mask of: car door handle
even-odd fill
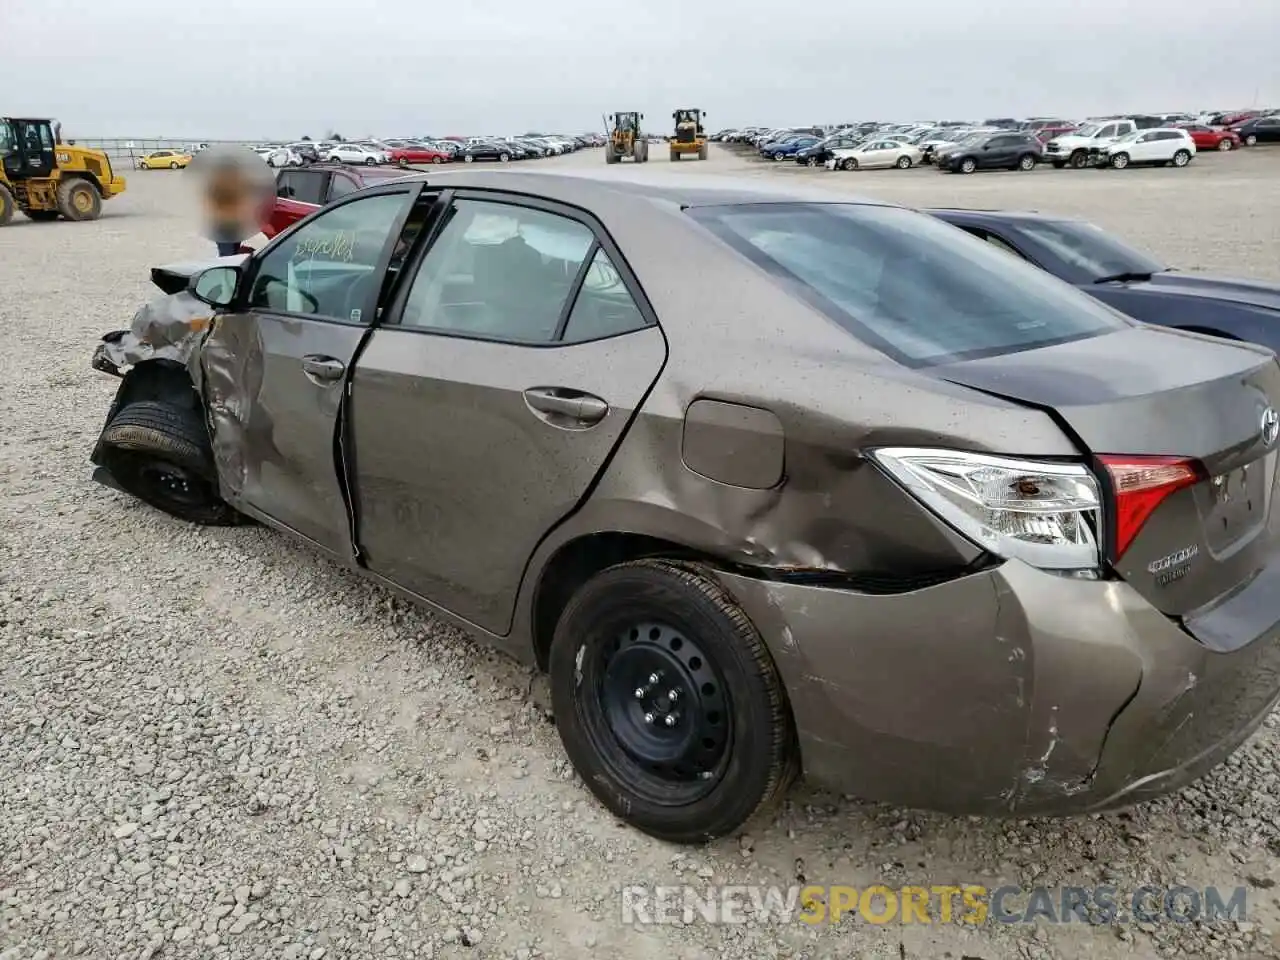
[[[336,380],[341,378],[345,371],[345,364],[335,358],[319,355],[309,355],[303,357],[301,362],[303,371],[310,376],[322,380]]]
[[[554,387],[527,388],[523,393],[527,403],[535,411],[580,422],[586,424],[593,424],[602,420],[609,412],[609,404],[601,398],[568,388]]]

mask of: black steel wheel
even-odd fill
[[[138,401],[121,408],[102,432],[102,463],[120,487],[151,506],[180,519],[203,525],[237,525],[248,520],[220,498],[207,430],[197,410],[156,401]]]
[[[795,773],[795,737],[783,687],[766,646],[748,618],[710,574],[699,567],[648,559],[608,568],[584,585],[569,604],[557,627],[549,661],[554,712],[567,753],[587,786],[619,817],[651,835],[674,842],[702,842],[735,831],[761,808],[780,796]]]

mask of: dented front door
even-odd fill
[[[340,424],[350,369],[376,308],[387,260],[418,188],[414,186],[362,196],[334,207],[284,235],[249,263],[237,311],[221,315],[202,349],[201,362],[224,496],[236,506],[269,519],[342,556],[351,554],[350,529],[340,461]]]

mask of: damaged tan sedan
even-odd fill
[[[311,215],[252,256],[154,270],[164,295],[100,345],[93,365],[124,377],[93,456],[99,479],[193,523],[264,522],[308,543],[548,673],[563,744],[587,786],[618,816],[655,836],[689,843],[731,832],[781,794],[794,774],[866,798],[964,813],[1063,814],[1111,808],[1178,788],[1212,768],[1257,727],[1280,697],[1280,587],[1275,502],[1280,366],[1267,350],[1142,325],[929,215],[878,203],[764,194],[731,186],[649,186],[596,177],[470,173],[403,180],[361,191]]]

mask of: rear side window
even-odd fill
[[[1129,324],[1117,314],[1054,277],[930,216],[899,208],[857,204],[777,203],[695,207],[689,213],[717,236],[855,336],[906,365],[921,366],[1022,351],[1125,329]]]

